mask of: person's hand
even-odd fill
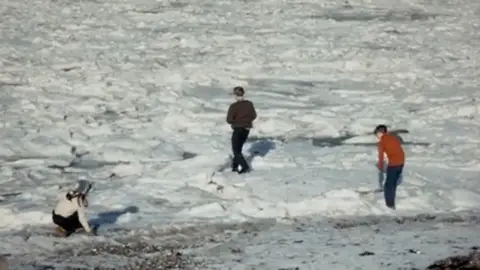
[[[99,235],[97,233],[98,227],[99,226],[96,225],[92,226],[91,231],[90,230],[89,234],[95,236]]]
[[[384,164],[382,163],[377,163],[377,167],[379,171],[380,172],[384,172]]]
[[[96,230],[92,228],[90,231],[86,232],[87,235],[92,236],[96,236],[97,234]]]

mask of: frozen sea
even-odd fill
[[[1,111],[0,172],[0,254],[6,255],[13,270],[31,267],[94,267],[99,265],[120,269],[130,258],[100,252],[88,253],[92,245],[144,242],[152,245],[173,246],[208,263],[200,269],[378,269],[423,269],[433,260],[480,245],[480,113],[480,2],[472,0],[333,1],[283,0],[188,0],[169,1],[137,0],[18,0],[0,2],[0,107]],[[54,239],[43,234],[58,196],[80,178],[94,181],[88,213],[92,222],[102,223],[99,237],[74,236],[68,239]],[[401,133],[407,158],[403,181],[398,190],[396,212],[385,208],[382,193],[359,194],[377,187],[375,138],[369,134],[378,123],[406,131]],[[219,170],[228,166],[231,128],[225,123],[226,110],[233,99],[230,90],[237,85],[245,86],[247,97],[256,105],[258,116],[244,151],[254,170],[243,177]],[[65,250],[75,251],[64,257]]]

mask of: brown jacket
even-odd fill
[[[252,128],[252,123],[257,117],[256,111],[252,102],[247,100],[241,100],[235,102],[231,104],[228,110],[226,121],[229,124],[234,128],[239,127],[248,128]]]

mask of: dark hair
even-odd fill
[[[234,87],[233,92],[235,96],[243,96],[245,92],[243,87],[239,86],[235,86],[237,87]]]
[[[383,125],[377,125],[373,133],[374,134],[379,133],[377,132],[386,133],[387,131],[387,126],[382,124]]]
[[[66,195],[67,200],[71,201],[72,199],[77,198],[77,201],[79,205],[82,204],[86,207],[88,206],[88,201],[86,200],[86,196],[88,195],[81,193],[74,193],[68,192]]]
[[[70,200],[76,197],[75,194],[70,193],[72,192],[68,192],[66,195],[67,200],[72,201]]]

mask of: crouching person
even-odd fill
[[[56,207],[52,212],[52,218],[54,223],[58,226],[55,233],[59,236],[67,237],[74,233],[78,230],[83,228],[86,232],[96,234],[95,230],[91,228],[86,217],[86,209],[88,205],[87,197],[92,185],[91,183],[85,180],[79,180],[74,189],[70,190],[64,195],[60,199]]]

